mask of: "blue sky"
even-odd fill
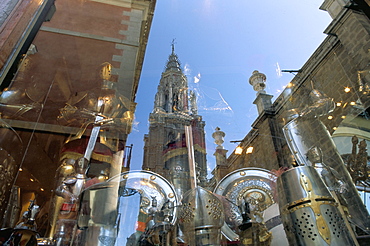
[[[212,133],[217,126],[226,133],[224,147],[229,150],[229,155],[237,145],[229,142],[235,140],[241,140],[249,131],[253,122],[257,116],[257,109],[253,103],[256,93],[248,81],[254,69],[267,75],[267,93],[274,95],[273,101],[294,76],[288,73],[279,73],[277,69],[299,69],[307,60],[324,39],[326,35],[322,33],[332,20],[327,12],[319,10],[322,0],[288,0],[278,1],[268,0],[262,1],[238,0],[158,0],[151,29],[136,101],[138,103],[134,128],[128,139],[128,144],[134,144],[132,162],[132,169],[140,169],[142,163],[143,137],[148,131],[148,117],[153,108],[155,93],[167,59],[171,51],[171,41],[175,39],[175,51],[178,55],[188,79],[190,89],[196,90],[198,97],[198,111],[206,122],[207,161],[211,170],[214,166],[213,154],[216,146],[213,142]]]

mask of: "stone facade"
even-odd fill
[[[359,149],[362,148],[362,152],[352,151],[352,157],[362,158],[362,163],[357,165],[368,166],[370,158],[364,150],[370,138],[369,110],[370,102],[370,58],[369,54],[370,36],[370,21],[368,13],[349,1],[325,1],[321,7],[329,12],[333,19],[325,31],[328,36],[311,56],[284,90],[273,103],[266,103],[262,100],[270,100],[266,94],[257,93],[256,103],[259,115],[252,125],[252,129],[238,145],[243,149],[241,154],[235,150],[227,159],[226,165],[220,162],[213,171],[214,177],[211,184],[217,183],[231,172],[242,168],[251,167],[263,168],[275,172],[278,176],[287,169],[299,165],[315,165],[309,161],[308,150],[316,147],[321,150],[323,163],[339,174],[340,181],[346,184],[347,190],[342,195],[346,201],[351,203],[347,208],[351,217],[351,221],[356,227],[357,236],[367,232],[369,225],[368,209],[364,205],[363,199],[367,199],[368,193],[362,198],[358,195],[358,190],[365,191],[369,186],[368,179],[364,178],[362,182],[355,183],[360,178],[352,176],[365,171],[364,176],[368,177],[368,169],[352,170],[347,159],[350,153],[340,153],[334,144],[331,136],[341,135],[353,137],[357,134],[362,140],[362,145],[358,144]],[[357,237],[360,245],[368,245],[368,238]],[[347,143],[336,141],[342,145],[351,144],[351,138],[346,138]],[[289,129],[293,129],[295,134],[289,135]],[[306,120],[305,115],[310,115]]]
[[[271,170],[291,166],[295,161],[286,143],[282,130],[287,113],[293,108],[301,110],[311,103],[308,94],[312,89],[316,89],[335,101],[337,107],[328,115],[324,115],[319,117],[331,134],[348,120],[360,116],[368,108],[370,103],[368,91],[364,90],[370,81],[370,58],[369,54],[370,36],[370,21],[368,16],[361,10],[350,5],[345,8],[341,5],[340,12],[336,11],[332,22],[325,31],[328,36],[311,56],[281,94],[273,103],[271,108],[263,110],[253,124],[251,130],[239,145],[245,150],[249,145],[254,147],[253,153],[238,155],[233,152],[228,158],[228,172],[224,167],[216,167],[215,174],[219,168],[225,170],[215,179],[219,180],[227,173],[243,167],[259,167]],[[325,2],[321,8],[327,7]],[[314,128],[312,134],[316,134]]]

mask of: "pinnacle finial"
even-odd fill
[[[171,70],[176,71],[181,71],[181,67],[180,62],[177,56],[174,51],[175,48],[174,48],[176,41],[175,43],[175,39],[173,39],[171,43],[172,48],[172,52],[169,57],[167,63],[165,70],[167,71]]]
[[[253,87],[253,88],[255,91],[265,93],[265,90],[264,90],[266,86],[265,81],[266,83],[266,75],[262,73],[261,74],[258,70],[254,70],[256,71],[253,71],[252,75],[249,80],[249,82]]]
[[[172,41],[171,45],[172,47],[172,53],[174,53],[175,39],[175,37]]]
[[[222,145],[224,142],[225,133],[218,127],[216,127],[215,131],[212,135],[212,137],[216,140],[214,141],[217,145],[216,149],[223,149],[224,147]]]

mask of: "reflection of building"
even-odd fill
[[[21,205],[27,207],[27,202],[38,194],[37,202],[41,205],[47,200],[54,181],[53,177],[61,158],[76,159],[83,156],[88,144],[89,128],[83,132],[82,139],[63,145],[69,135],[77,133],[87,120],[95,119],[102,114],[109,117],[105,123],[123,127],[108,128],[93,153],[90,174],[98,175],[114,161],[121,162],[117,153],[123,150],[135,107],[135,97],[155,2],[147,0],[107,0],[79,1],[65,0],[56,2],[57,10],[51,22],[43,25],[32,45],[28,42],[18,51],[24,56],[20,64],[13,62],[12,68],[20,66],[11,84],[8,76],[2,85],[10,86],[1,94],[0,103],[2,117],[17,130],[25,146],[25,154],[17,156],[22,163],[16,185],[20,186]],[[221,147],[224,135],[219,128],[214,136],[218,147],[215,154],[218,166],[214,172],[218,181],[227,174],[237,169],[250,166],[271,169],[290,166],[294,161],[281,129],[287,114],[292,108],[301,110],[309,104],[308,92],[316,88],[335,100],[337,108],[329,115],[319,117],[335,138],[343,137],[343,130],[347,134],[355,134],[366,140],[368,136],[368,119],[363,110],[369,108],[370,59],[368,55],[370,24],[368,12],[361,13],[361,7],[369,8],[365,1],[357,0],[359,6],[345,0],[326,0],[322,6],[333,17],[333,21],[325,32],[329,35],[273,104],[264,90],[264,75],[255,70],[250,82],[258,93],[255,101],[260,115],[253,124],[253,128],[240,143],[241,155],[234,152],[226,161],[226,151]],[[191,126],[194,144],[194,151],[199,181],[206,177],[206,165],[204,137],[204,123],[198,114],[195,95],[188,91],[187,82],[173,49],[157,90],[153,111],[150,115],[149,133],[145,138],[144,168],[160,174],[173,183],[180,196],[190,188],[188,154],[184,126]],[[19,166],[10,165],[14,169],[7,173],[11,184]],[[112,111],[101,105],[118,106],[120,112]],[[69,175],[66,165],[61,167],[63,175]],[[319,135],[312,128],[306,135]],[[61,108],[68,113],[59,118]],[[0,217],[5,209],[6,203],[1,205]],[[6,157],[8,164],[18,160]],[[15,198],[10,201],[10,205],[18,205]],[[325,155],[325,163],[329,162],[331,155]],[[12,152],[1,151],[2,157]],[[31,46],[26,56],[25,46]],[[326,138],[321,143],[324,150]],[[97,103],[99,110],[93,111]],[[65,117],[72,114],[77,117]],[[351,130],[345,129],[350,125]],[[4,195],[9,197],[9,192]]]
[[[17,70],[18,62],[27,51],[41,25],[45,21],[49,21],[55,11],[54,0],[48,0],[40,2],[34,1],[12,0],[3,0],[0,4],[1,13],[0,14],[0,60],[0,82],[1,88],[5,88]]]
[[[370,106],[369,92],[364,89],[369,86],[370,76],[370,60],[368,52],[370,32],[368,15],[356,9],[347,1],[325,1],[321,8],[328,11],[334,20],[325,31],[328,36],[302,67],[298,70],[296,75],[279,96],[271,105],[260,103],[262,96],[266,95],[264,100],[270,100],[264,92],[258,93],[255,103],[258,107],[259,115],[253,124],[252,129],[238,145],[244,149],[243,155],[239,155],[234,152],[228,157],[228,172],[247,166],[254,166],[273,169],[290,165],[293,161],[287,148],[282,131],[283,121],[288,111],[294,107],[302,108],[308,104],[307,93],[314,87],[336,101],[336,108],[330,115],[319,117],[326,126],[331,134],[338,130],[343,137],[342,129],[352,121],[351,128],[363,133],[364,127],[360,127],[356,122],[360,122],[357,116],[361,117],[361,124],[368,124],[367,118],[362,111]],[[245,154],[246,148],[253,146],[253,153]],[[348,6],[344,7],[344,2],[348,2]],[[340,136],[338,131],[334,136]],[[356,39],[352,38],[357,35]]]
[[[271,170],[296,165],[294,158],[283,135],[282,127],[295,116],[292,109],[298,110],[297,114],[314,103],[309,95],[313,89],[320,91],[334,100],[336,106],[334,110],[328,114],[319,114],[315,116],[323,123],[339,145],[340,154],[350,153],[350,149],[346,152],[341,151],[345,145],[342,141],[347,141],[348,146],[352,146],[351,139],[352,135],[358,135],[359,138],[368,140],[369,134],[369,127],[368,109],[370,105],[369,91],[370,75],[369,41],[370,35],[369,4],[364,1],[354,1],[362,3],[357,5],[350,1],[337,1],[324,1],[321,8],[329,12],[333,20],[325,31],[329,35],[308,60],[301,69],[292,71],[297,73],[278,98],[272,104],[270,95],[265,94],[264,89],[259,87],[255,103],[258,109],[259,115],[253,124],[252,129],[240,143],[238,147],[242,148],[241,154],[235,150],[227,159],[227,167],[223,164],[218,164],[214,171],[215,179],[219,180],[228,173],[243,167],[259,167]],[[328,153],[324,153],[323,162],[330,163],[337,158],[336,150],[329,148],[331,140],[320,134],[318,130],[311,126],[306,128],[306,137],[314,136],[319,144],[321,149],[330,150]],[[253,147],[253,151],[246,152],[249,147]],[[365,153],[363,144],[361,148],[361,153]]]
[[[149,129],[149,134],[145,135],[144,158],[143,168],[160,174],[173,183],[179,193],[179,196],[190,188],[188,154],[185,136],[185,126],[191,126],[192,128],[195,161],[198,169],[198,179],[206,178],[206,155],[205,150],[204,127],[205,124],[201,116],[197,115],[196,100],[194,93],[188,90],[187,80],[182,71],[180,63],[177,56],[174,52],[174,46],[172,46],[172,52],[168,59],[167,64],[161,78],[155,98],[154,107],[153,111],[150,115],[149,120],[150,124]]]
[[[356,185],[370,187],[369,173],[370,157],[367,150],[370,143],[370,137],[369,112],[370,108],[368,108],[360,114],[355,117],[346,117],[340,125],[334,132],[332,136],[338,150],[345,162],[348,170],[355,181]]]
[[[37,27],[30,30],[23,29],[19,24],[29,20],[25,17],[36,8],[39,2],[48,3],[49,8],[54,1],[34,1],[28,6],[29,1],[5,1],[5,3],[16,3],[10,17],[21,17],[20,20],[8,19],[0,22],[2,28],[12,30],[27,39],[19,49],[21,60],[14,58],[7,69],[13,75],[13,67],[19,68],[13,77],[1,78],[2,86],[6,87],[0,98],[2,118],[17,131],[23,141],[25,153],[22,157],[21,170],[15,183],[20,189],[21,205],[27,208],[29,200],[37,195],[37,203],[42,206],[50,197],[50,193],[53,188],[55,172],[60,163],[60,159],[66,156],[83,156],[92,124],[87,125],[88,121],[96,118],[95,113],[104,113],[112,110],[101,128],[106,134],[100,137],[100,143],[114,155],[109,157],[94,151],[91,160],[103,168],[115,162],[120,170],[123,156],[115,153],[122,153],[131,129],[130,125],[135,107],[135,99],[155,4],[155,0],[127,0],[111,1],[107,0],[87,1],[55,1],[56,11],[50,21],[43,24],[33,40]],[[66,147],[64,144],[68,137],[77,133],[86,126],[77,147],[70,149],[73,143]],[[30,20],[36,20],[39,27],[45,18],[46,9],[42,16],[35,14]],[[59,117],[64,111],[60,109],[68,109],[70,113],[76,112],[78,117]],[[103,128],[106,123],[114,125],[113,132]],[[97,112],[93,112],[96,105],[100,107]],[[0,42],[0,49],[6,47]],[[16,37],[11,42],[19,41]],[[91,171],[99,173],[100,170]]]

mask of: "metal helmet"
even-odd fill
[[[348,205],[348,209],[351,220],[351,222],[366,232],[370,233],[370,215],[365,206],[340,155],[325,125],[318,118],[311,118],[299,117],[292,120],[283,127],[283,132],[288,145],[294,157],[299,165],[315,166],[317,162],[324,164],[331,170],[335,170],[343,183],[346,184],[346,188],[341,195],[345,201],[351,201]],[[327,187],[335,191],[336,187]],[[315,149],[317,152],[313,153]]]
[[[221,202],[213,193],[198,186],[197,188],[190,190],[184,194],[184,197],[182,201],[182,207],[180,211],[179,219],[181,228],[185,235],[186,240],[189,245],[220,245],[221,228],[224,223],[224,210]]]
[[[279,196],[279,204],[281,217],[284,225],[288,240],[291,245],[355,245],[354,240],[351,236],[336,202],[324,184],[319,175],[313,167],[309,166],[302,166],[288,170],[277,179],[277,185]]]

